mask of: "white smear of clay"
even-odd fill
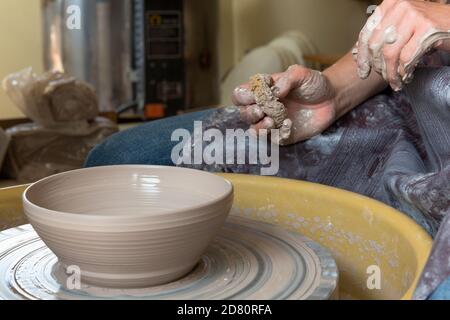
[[[416,51],[410,61],[405,64],[404,69],[406,72],[402,79],[404,83],[409,83],[413,78],[413,74],[417,65],[420,61],[420,59],[440,41],[442,41],[450,39],[450,30],[446,31],[436,30],[437,29],[432,29],[423,36],[419,41],[418,47]]]
[[[389,26],[384,32],[384,42],[388,44],[394,44],[397,40],[398,39],[397,30],[395,26]]]
[[[369,75],[371,70],[371,66],[369,45],[369,41],[373,33],[380,23],[383,17],[383,15],[379,7],[377,8],[371,17],[369,17],[366,24],[362,30],[360,36],[358,43],[358,52],[357,56],[358,70],[358,74],[361,79],[366,79]]]
[[[301,85],[299,89],[293,91],[293,93],[297,99],[303,102],[308,103],[313,103],[322,100],[326,97],[330,96],[332,91],[331,87],[326,79],[320,71],[312,70],[310,75]]]
[[[388,80],[387,73],[387,67],[386,62],[384,58],[384,53],[383,51],[386,44],[394,44],[398,38],[397,31],[395,26],[390,26],[383,31],[383,37],[380,42],[376,44],[371,46],[370,49],[372,52],[372,66],[374,70],[382,75],[385,80]],[[398,80],[400,81],[400,76]]]

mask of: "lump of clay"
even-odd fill
[[[262,110],[266,115],[274,120],[274,124],[276,129],[280,129],[287,118],[287,110],[283,104],[278,100],[273,93],[272,88],[273,84],[273,80],[271,76],[267,74],[256,74],[250,78],[250,88],[254,95],[256,103]]]
[[[35,74],[30,67],[26,69],[10,75],[3,80],[3,87],[16,106],[28,117],[36,123],[46,126],[52,126],[66,122],[90,120],[94,119],[98,114],[98,104],[97,97],[93,88],[88,84],[62,73],[54,71],[50,71],[40,75]]]

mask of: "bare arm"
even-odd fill
[[[387,82],[377,72],[372,72],[368,78],[364,80],[360,79],[357,73],[357,66],[351,53],[347,53],[343,58],[323,72],[324,76],[329,80],[331,86],[335,91],[334,95],[336,115],[336,119],[341,117],[354,108],[369,98],[379,93],[387,87]]]

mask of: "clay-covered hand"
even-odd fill
[[[279,134],[279,141],[276,142],[281,145],[287,145],[308,139],[319,134],[331,125],[335,120],[336,113],[334,99],[334,91],[326,77],[320,72],[297,65],[288,68],[286,72],[272,75],[274,85],[272,89],[274,94],[287,109],[287,117],[280,129]],[[256,104],[254,95],[250,88],[250,84],[246,83],[236,88],[233,93],[233,102],[241,108],[241,116],[243,120],[250,124],[252,128],[258,132],[262,129],[270,130],[275,128],[275,122],[263,112],[262,108]]]
[[[401,0],[384,0],[368,20],[361,33],[354,53],[358,66],[358,74],[363,79],[368,77],[372,68],[383,76],[393,89],[397,91],[401,89],[405,83],[411,81],[416,67],[422,57],[433,49],[450,50],[450,4],[439,3],[423,1]]]

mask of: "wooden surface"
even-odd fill
[[[21,196],[23,192],[27,186],[23,185],[14,187],[0,189],[0,230],[2,230],[14,227],[28,223],[27,219],[23,213],[23,209],[22,205]]]
[[[305,62],[306,61],[315,64],[319,64],[323,67],[327,67],[332,65],[338,61],[343,55],[323,54],[318,54],[314,55],[304,55]]]

